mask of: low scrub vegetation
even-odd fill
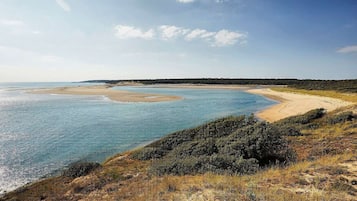
[[[343,112],[341,113],[330,117],[326,120],[328,124],[335,125],[333,124],[343,123],[348,121],[352,121],[355,117],[355,115],[350,111],[348,112]]]
[[[295,153],[289,146],[282,133],[277,127],[271,124],[263,122],[257,122],[253,116],[248,117],[242,116],[237,117],[229,117],[217,120],[199,127],[174,133],[135,152],[132,157],[141,160],[155,160],[151,168],[152,173],[159,175],[167,174],[178,175],[193,174],[211,172],[221,174],[249,174],[269,165],[275,164],[285,165],[295,160]]]
[[[63,171],[62,175],[67,177],[76,178],[82,176],[84,176],[88,174],[92,171],[100,167],[100,165],[99,163],[87,162],[76,162],[72,164],[67,168],[67,169]]]
[[[322,118],[325,114],[325,110],[322,108],[318,109],[315,109],[308,112],[304,114],[286,118],[276,122],[274,124],[284,135],[291,136],[300,136],[302,135],[301,130],[304,129],[314,129],[320,126],[320,124],[315,122],[315,120]]]

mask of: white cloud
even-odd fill
[[[244,41],[245,37],[246,39],[246,34],[242,34],[244,33],[229,31],[224,29],[222,30],[221,30],[214,35],[214,39],[215,41],[214,45],[217,46],[226,46],[233,45],[239,41],[245,42]]]
[[[189,29],[185,29],[181,27],[171,26],[165,25],[163,25],[159,27],[160,32],[161,30],[161,35],[164,40],[169,40],[167,39],[175,38],[179,36],[182,36],[186,34],[190,31]]]
[[[212,41],[214,40],[214,36],[218,33],[216,32],[210,32],[204,29],[195,29],[190,32],[190,33],[186,35],[185,39],[188,41],[190,41],[194,39],[202,39],[206,41]]]
[[[211,32],[204,29],[189,29],[172,25],[163,25],[159,26],[155,29],[150,29],[147,31],[142,31],[142,29],[131,26],[117,25],[115,28],[116,32],[115,35],[120,39],[140,38],[143,39],[154,39],[155,33],[159,34],[156,39],[166,40],[164,41],[179,39],[183,39],[187,41],[199,40],[204,41],[208,43],[212,46],[219,47],[235,45],[237,43],[241,44],[246,43],[247,34],[242,32],[235,31],[231,31],[223,29],[216,32]]]
[[[248,35],[240,32],[229,31],[224,29],[217,32],[208,32],[207,30],[201,29],[195,29],[190,32],[190,33],[186,35],[185,39],[189,41],[193,40],[194,39],[202,39],[210,42],[212,46],[217,46],[221,47],[224,46],[228,46],[236,44],[237,42],[244,43],[247,36]]]
[[[22,26],[26,24],[22,21],[20,20],[15,20],[1,19],[0,22],[1,25],[10,26]]]
[[[120,39],[125,39],[136,38],[147,39],[145,40],[151,39],[154,37],[155,33],[153,29],[151,29],[147,31],[142,31],[141,29],[130,26],[120,25],[118,25],[115,27],[116,33],[115,35]]]
[[[196,0],[176,0],[177,2],[182,3],[191,3],[195,1]]]
[[[186,35],[185,39],[188,40],[189,40],[189,41],[207,34],[207,30],[201,29],[196,29],[192,30],[189,34]]]
[[[357,52],[357,45],[354,45],[350,46],[346,46],[341,48],[336,51],[339,53],[350,53]]]
[[[56,0],[56,2],[64,11],[69,12],[71,11],[71,8],[69,4],[64,0]]]

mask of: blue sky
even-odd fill
[[[82,0],[0,0],[0,82],[23,81],[76,81],[94,79],[196,78],[211,77],[234,78],[289,78],[312,79],[357,79],[357,1],[351,0],[236,0]]]

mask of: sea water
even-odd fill
[[[223,116],[250,114],[275,103],[260,96],[237,90],[189,89],[146,87],[117,87],[113,89],[159,94],[164,94],[182,96],[182,100],[167,102],[145,103],[126,103],[112,101],[105,97],[101,96],[34,94],[26,93],[26,90],[34,88],[47,88],[61,86],[76,86],[80,83],[1,83],[0,88],[0,194],[14,189],[20,186],[38,179],[64,167],[73,162],[80,160],[101,162],[113,154],[131,149],[142,144],[159,138],[175,131],[192,127]]]

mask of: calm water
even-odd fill
[[[142,92],[169,94],[183,96],[183,100],[171,102],[149,103],[127,103],[113,102],[102,96],[42,95],[25,93],[23,89],[63,86],[75,86],[79,83],[0,83],[0,194],[37,179],[54,171],[62,168],[70,163],[78,160],[101,161],[116,153],[133,148],[143,143],[157,139],[167,134],[178,130],[196,126],[204,122],[228,115],[250,114],[275,103],[267,99],[240,91],[226,90],[178,89],[171,89],[140,87],[119,87],[119,89]]]

